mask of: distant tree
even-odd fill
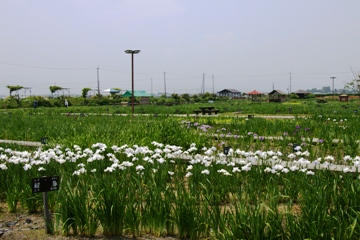
[[[82,91],[82,97],[85,98],[86,98],[88,93],[91,89],[92,88],[83,88]]]
[[[307,94],[305,98],[310,99],[317,97],[314,95],[316,94],[311,93],[309,94]]]
[[[354,78],[354,79],[346,83],[345,84],[344,89],[355,91],[359,94],[360,94],[360,74],[358,73],[356,73],[352,70]]]
[[[62,90],[63,88],[59,86],[50,86],[49,88],[51,92],[51,94],[52,94],[59,90]]]
[[[11,96],[13,91],[17,91],[23,88],[23,86],[18,86],[20,85],[15,86],[12,86],[8,85],[7,88],[8,88],[10,92],[10,96]]]
[[[187,93],[185,93],[181,95],[181,99],[182,97],[185,101],[189,102],[190,100],[190,95]]]
[[[205,92],[205,93],[201,95],[201,98],[206,100],[210,98],[211,94],[209,92]]]
[[[211,93],[210,96],[210,100],[216,100],[217,98],[217,94],[213,93]]]
[[[161,96],[158,100],[159,103],[165,103],[167,98],[165,94],[161,95]]]
[[[297,94],[293,93],[290,95],[291,100],[292,99],[299,99],[299,96]]]
[[[199,102],[200,100],[199,95],[195,94],[194,95],[193,94],[191,98],[193,102]]]
[[[149,99],[150,99],[150,103],[156,103],[157,102],[155,97],[154,96],[150,96]]]
[[[179,101],[180,97],[177,93],[173,93],[171,96],[175,101]]]

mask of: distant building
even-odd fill
[[[349,96],[345,94],[340,95],[338,97],[340,102],[348,102],[349,100]]]
[[[134,97],[149,97],[152,95],[148,93],[144,90],[136,90],[138,91],[134,91]],[[128,90],[126,90],[122,95],[122,97],[131,97],[132,95],[132,91]]]
[[[256,90],[254,90],[252,91],[247,93],[248,97],[251,98],[252,101],[261,101],[261,99],[264,94],[265,93],[260,92]]]
[[[241,92],[235,89],[224,89],[224,90],[217,92],[218,96],[224,96],[228,97],[235,98],[241,97]]]
[[[297,96],[301,99],[304,99],[309,93],[310,95],[310,93],[306,91],[299,89],[301,90],[294,91],[296,92],[291,92],[294,94],[299,95]]]
[[[134,97],[139,97],[140,99],[140,104],[142,105],[146,105],[150,104],[150,98],[152,95],[148,93],[144,90],[137,90],[139,91],[134,91]],[[122,97],[132,97],[132,91],[126,90],[122,95]]]
[[[269,98],[269,102],[285,102],[286,98],[286,93],[279,90],[274,90],[272,91],[268,94]]]

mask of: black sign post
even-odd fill
[[[45,230],[47,234],[53,234],[53,230],[51,217],[49,207],[48,200],[48,196],[47,192],[50,191],[59,190],[59,185],[60,179],[57,175],[52,177],[46,177],[36,178],[32,179],[32,191],[33,193],[37,193],[42,192],[43,194],[44,213],[45,223]]]
[[[226,156],[226,160],[228,160],[228,155],[231,148],[231,146],[224,146],[224,153]]]
[[[229,150],[232,148],[229,146],[225,146],[224,149],[224,154],[227,156],[229,154]]]
[[[294,144],[293,145],[293,152],[299,152],[300,150],[300,145],[296,143]]]

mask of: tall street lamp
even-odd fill
[[[130,54],[131,54],[131,58],[132,74],[132,115],[134,115],[134,54],[137,54],[141,51],[139,50],[125,50],[125,53]]]

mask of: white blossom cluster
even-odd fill
[[[328,156],[324,158],[318,158],[312,161],[308,159],[310,153],[307,151],[301,152],[301,146],[295,152],[285,156],[280,151],[275,152],[271,150],[267,151],[257,151],[253,152],[230,148],[225,156],[224,150],[213,146],[208,148],[203,146],[200,150],[193,142],[187,150],[183,150],[181,146],[167,145],[153,141],[151,147],[134,145],[129,147],[127,144],[120,146],[113,146],[109,149],[105,144],[101,143],[93,144],[91,148],[82,149],[79,145],[75,145],[71,148],[62,149],[59,145],[52,149],[43,150],[40,148],[34,152],[22,151],[16,151],[9,149],[0,148],[0,170],[7,170],[10,164],[20,164],[26,172],[31,169],[38,171],[46,171],[48,164],[54,162],[60,165],[67,163],[76,163],[77,169],[71,174],[75,175],[90,174],[94,174],[100,171],[111,173],[132,168],[141,176],[147,168],[154,173],[158,172],[160,166],[165,163],[172,164],[181,159],[188,162],[185,175],[186,179],[194,174],[195,167],[200,170],[201,174],[206,175],[217,173],[226,176],[230,176],[242,172],[250,171],[254,165],[265,165],[264,173],[283,174],[297,171],[302,172],[308,175],[314,175],[317,169],[325,169],[336,170],[346,172],[352,172],[359,167],[360,161],[359,155],[353,158],[349,156],[345,156],[343,160],[349,165],[334,165],[334,156]],[[109,165],[102,169],[90,168],[91,162],[102,161],[106,161]],[[176,174],[172,171],[167,171],[170,177]]]

